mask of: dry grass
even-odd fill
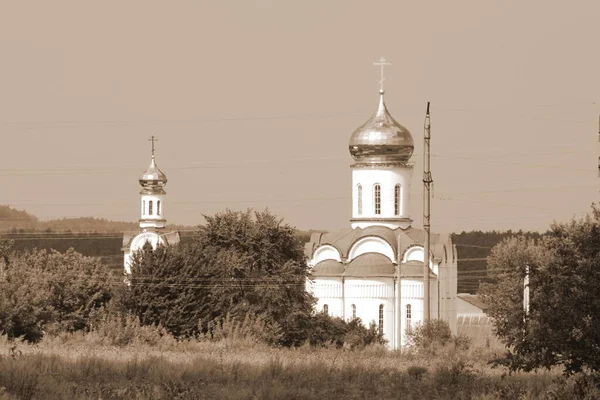
[[[0,337],[0,398],[28,399],[203,399],[323,399],[401,398],[406,399],[523,399],[545,398],[561,379],[558,372],[507,375],[505,370],[489,368],[487,360],[494,356],[489,350],[478,349],[462,352],[450,348],[440,349],[433,357],[410,353],[391,352],[379,347],[370,347],[362,351],[348,351],[333,349],[317,349],[306,347],[295,349],[275,349],[247,340],[233,340],[214,343],[194,341],[179,343],[168,340],[154,345],[132,344],[122,347],[99,344],[98,336],[76,334],[47,339],[36,345],[17,344],[17,351],[11,350],[14,344]]]

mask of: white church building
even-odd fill
[[[139,230],[125,234],[123,238],[124,266],[124,271],[126,275],[131,274],[131,260],[133,253],[142,248],[147,241],[155,250],[158,245],[170,245],[178,243],[180,240],[179,232],[173,231],[169,232],[165,231],[166,221],[164,210],[165,198],[166,193],[164,189],[167,182],[167,177],[156,165],[154,144],[155,140],[153,135],[150,140],[152,141],[152,151],[150,164],[148,168],[139,179],[139,183],[142,187],[140,194],[140,209]]]
[[[351,165],[352,181],[352,208],[351,229],[328,233],[314,233],[304,248],[312,278],[307,284],[307,289],[318,299],[317,310],[348,320],[358,316],[365,324],[375,321],[391,348],[397,349],[406,344],[405,331],[424,319],[424,253],[425,231],[412,226],[409,191],[413,169],[410,161],[414,148],[412,134],[391,116],[384,102],[384,87],[380,91],[377,109],[371,118],[350,136],[349,151],[355,162]],[[430,317],[447,320],[452,330],[456,334],[457,252],[449,234],[432,234],[430,252]]]

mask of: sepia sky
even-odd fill
[[[296,1],[189,1],[111,0],[85,2],[79,0],[25,1],[0,0],[0,202],[46,218],[91,216],[134,221],[139,217],[139,185],[136,180],[149,164],[149,136],[157,135],[157,165],[169,176],[165,213],[169,222],[189,225],[203,223],[203,215],[226,209],[268,208],[299,229],[348,229],[351,212],[350,135],[377,107],[379,71],[372,63],[383,56],[394,65],[386,68],[386,102],[392,116],[411,131],[416,142],[411,200],[414,226],[421,226],[421,198],[423,121],[426,102],[431,101],[433,179],[432,230],[448,232],[476,229],[545,230],[553,220],[563,220],[586,213],[600,197],[597,173],[600,96],[600,3],[596,0],[561,1],[553,0],[356,1],[342,0]]]

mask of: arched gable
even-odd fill
[[[406,249],[403,255],[402,260],[402,264],[410,261],[418,261],[424,264],[424,247],[420,245],[412,245]],[[433,270],[437,264],[433,264],[434,256],[430,250],[430,262],[429,260],[430,268]]]
[[[368,236],[360,239],[353,243],[350,249],[348,257],[348,262],[359,256],[363,254],[370,253],[377,253],[385,256],[389,258],[391,262],[395,262],[394,252],[392,246],[385,240],[379,237],[375,236]]]
[[[328,259],[335,260],[341,263],[341,257],[338,249],[331,245],[325,244],[318,247],[315,251],[313,255],[313,262],[315,265],[320,262],[326,260],[330,260]]]
[[[404,264],[405,263],[409,261],[417,261],[424,262],[424,249],[422,246],[418,245],[413,245],[405,250],[405,251],[402,258]]]

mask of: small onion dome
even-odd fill
[[[401,125],[391,116],[386,107],[384,101],[384,91],[380,91],[380,100],[377,110],[367,122],[354,131],[350,139],[349,150],[353,158],[359,163],[384,163],[388,162],[397,163],[404,163],[408,162],[413,153],[414,147],[413,139],[410,132],[405,127]]]
[[[153,190],[159,192],[163,191],[163,187],[167,184],[167,177],[157,166],[153,155],[150,165],[146,171],[142,175],[139,179],[139,182],[142,187],[147,190]]]

